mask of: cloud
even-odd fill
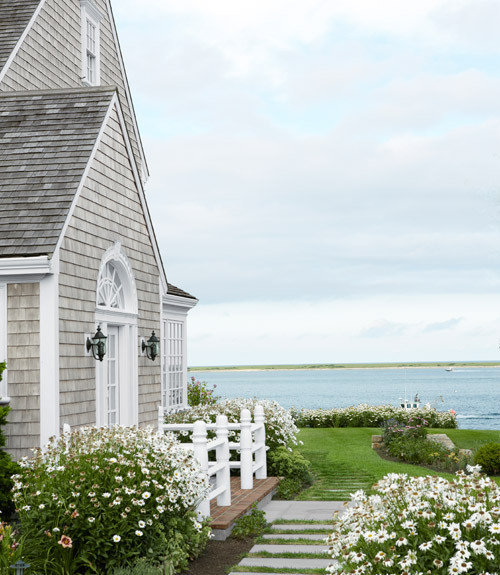
[[[444,321],[431,323],[425,326],[423,330],[424,333],[447,330],[456,326],[464,319],[460,317],[461,318],[452,318]]]
[[[360,337],[376,338],[397,336],[403,334],[407,329],[409,327],[403,324],[399,323],[390,322],[386,320],[378,320],[371,325],[360,333]]]
[[[245,2],[230,0],[144,0],[138,12],[135,1],[123,0],[114,6],[128,73],[152,175],[146,191],[169,281],[199,296],[201,304],[193,312],[194,333],[217,358],[223,349],[228,363],[253,361],[237,348],[240,343],[263,358],[271,348],[284,359],[288,352],[280,337],[298,354],[298,341],[320,362],[331,348],[351,357],[347,342],[376,361],[376,354],[425,358],[438,349],[444,330],[428,328],[455,318],[466,318],[446,329],[457,336],[445,353],[468,354],[472,347],[463,343],[481,325],[463,312],[474,299],[493,301],[500,288],[500,109],[500,82],[496,64],[499,46],[495,26],[498,3],[481,0],[422,0],[418,2],[351,0],[280,0]],[[398,316],[363,306],[365,317],[354,322],[352,331],[341,306],[354,313],[351,303],[402,297],[405,303]],[[312,323],[296,311],[316,302],[329,302],[322,307],[330,323]],[[273,317],[269,302],[286,303],[286,311],[275,320],[287,330],[270,330],[264,309]],[[407,312],[435,296],[440,302],[429,312],[418,308],[412,320]],[[222,319],[212,314],[222,304],[242,311]],[[456,297],[463,303],[443,314],[444,302]],[[329,326],[342,326],[343,335],[329,336]],[[213,320],[231,335],[213,331]],[[412,346],[410,335],[421,343]],[[195,317],[203,317],[204,329]],[[295,322],[284,321],[289,313]]]

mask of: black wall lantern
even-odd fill
[[[159,354],[159,345],[160,341],[156,336],[154,331],[152,331],[152,336],[147,340],[147,344],[143,339],[142,344],[142,352],[146,352],[147,357],[153,361]]]
[[[102,362],[106,352],[106,344],[107,336],[104,335],[101,330],[101,326],[99,325],[95,334],[92,338],[87,337],[86,345],[87,351],[92,351],[93,358]]]

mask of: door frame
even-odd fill
[[[106,335],[110,326],[118,327],[118,340],[119,344],[118,355],[119,359],[118,366],[118,413],[117,424],[131,426],[138,425],[138,361],[137,344],[138,340],[137,329],[137,315],[123,312],[96,310],[96,323],[100,324],[102,331]],[[107,426],[106,398],[105,394],[108,374],[108,366],[106,355],[102,362],[96,362],[96,424],[100,427]]]

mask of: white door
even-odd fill
[[[109,426],[120,423],[120,414],[119,407],[120,403],[119,392],[120,384],[119,337],[119,328],[116,326],[108,326],[107,355],[106,383],[105,390],[105,410],[106,424]]]

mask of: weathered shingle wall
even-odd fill
[[[7,61],[12,51],[18,42],[41,0],[0,0],[0,71]]]
[[[51,254],[55,247],[102,125],[115,93],[114,89],[108,87],[89,90],[76,89],[54,90],[45,92],[31,91],[19,93],[0,91],[0,256],[30,256]]]
[[[79,0],[46,0],[44,5],[0,85],[0,90],[23,90],[76,87],[82,87],[81,52],[81,20]],[[138,141],[133,125],[131,103],[127,100],[125,88],[126,79],[122,75],[119,62],[118,48],[115,43],[107,7],[106,0],[93,0],[104,17],[100,22],[101,36],[101,85],[117,86],[122,107],[136,161],[141,167],[141,158]]]
[[[39,283],[18,283],[8,285],[8,349],[7,353],[8,361],[8,391],[11,398],[11,405],[12,411],[9,416],[9,423],[6,429],[7,441],[7,450],[16,458],[31,455],[30,448],[40,445],[40,406],[39,402],[40,388],[40,344],[39,340],[40,324],[40,296]]]
[[[60,359],[61,421],[76,425],[95,423],[96,394],[95,385],[95,359],[84,356],[83,335],[95,329],[95,305],[98,269],[104,252],[116,242],[120,241],[133,269],[138,296],[139,334],[160,333],[159,273],[129,161],[116,111],[111,116],[62,243],[60,255]],[[139,424],[155,424],[160,398],[160,361],[152,362],[144,357],[139,357]]]

